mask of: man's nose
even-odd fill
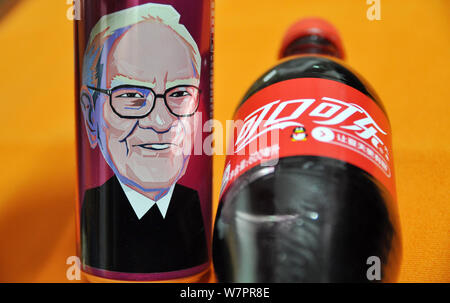
[[[158,132],[164,132],[169,130],[173,125],[178,118],[172,114],[167,107],[165,103],[163,98],[159,97],[155,99],[155,104],[153,109],[149,115],[139,120],[139,126],[142,128],[152,128]]]

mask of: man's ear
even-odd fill
[[[94,105],[92,96],[86,86],[82,86],[80,93],[80,100],[81,110],[83,114],[85,123],[85,127],[90,143],[91,148],[95,148],[97,145],[97,140],[98,132],[94,114]]]

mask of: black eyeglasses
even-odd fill
[[[126,85],[122,85],[109,90],[88,86],[90,89],[109,95],[110,105],[114,112],[121,118],[132,119],[144,118],[150,114],[155,106],[157,98],[163,98],[166,106],[171,113],[178,117],[187,117],[191,116],[196,112],[199,105],[199,97],[200,91],[197,87],[189,85],[180,85],[168,89],[162,94],[156,94],[151,88],[145,87]]]

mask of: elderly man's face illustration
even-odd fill
[[[128,31],[116,40],[108,54],[106,70],[106,82],[109,95],[103,97],[99,115],[101,122],[97,130],[100,144],[104,155],[109,158],[110,165],[114,166],[116,172],[139,187],[146,189],[167,188],[180,178],[186,169],[192,141],[185,138],[192,138],[194,114],[198,106],[199,92],[198,93],[199,77],[193,59],[192,47],[171,28],[158,22],[145,21],[132,26]]]

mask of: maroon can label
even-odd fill
[[[81,2],[81,18],[75,25],[77,79],[76,96],[79,185],[78,218],[78,248],[83,271],[105,278],[124,280],[166,280],[194,275],[208,268],[210,261],[211,191],[212,160],[209,155],[192,153],[196,137],[202,138],[209,135],[197,127],[198,121],[210,120],[211,16],[211,4],[209,0],[173,1],[114,1],[101,0]]]

